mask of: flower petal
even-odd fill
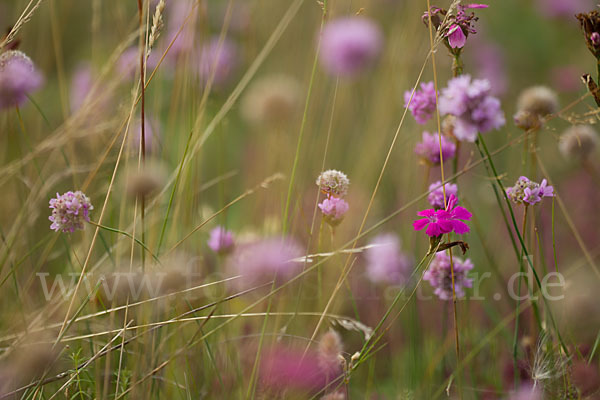
[[[427,219],[420,219],[413,222],[413,228],[418,231],[418,230],[422,230],[429,222],[429,220]]]

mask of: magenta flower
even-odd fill
[[[447,34],[448,42],[451,48],[463,48],[466,43],[466,38],[467,38],[462,29],[458,24],[451,25]]]
[[[230,40],[226,38],[220,43],[219,37],[215,36],[208,41],[201,49],[199,63],[199,75],[202,81],[207,82],[213,76],[213,84],[217,86],[222,86],[226,84],[232,76],[238,64],[238,50],[236,45]]]
[[[517,181],[514,186],[506,189],[507,196],[514,202],[518,204],[533,205],[539,202],[541,202],[544,197],[554,197],[554,192],[553,187],[547,185],[547,180],[545,179],[539,184],[530,180],[526,176],[521,176]]]
[[[27,96],[39,88],[43,82],[43,77],[36,69],[31,59],[21,51],[14,50],[10,50],[0,54],[0,109],[3,109],[22,105],[27,100]]]
[[[496,98],[490,95],[491,89],[489,81],[485,80],[472,80],[469,75],[463,75],[449,80],[447,88],[443,89],[439,101],[439,108],[441,115],[455,115],[454,135],[459,140],[473,142],[476,140],[478,132],[484,133],[493,129],[497,129],[505,124],[505,118],[500,106],[500,101]]]
[[[436,181],[429,186],[429,191],[428,200],[431,205],[436,209],[440,209],[445,208],[444,199],[444,190],[442,186],[446,187],[445,188],[446,199],[448,200],[450,196],[457,196],[457,184],[447,183],[443,186],[440,181]]]
[[[440,164],[440,139],[437,133],[431,134],[425,131],[422,133],[422,141],[416,144],[415,149],[415,153],[431,164],[436,165]],[[444,162],[455,156],[456,147],[455,143],[450,139],[443,135],[441,137],[441,143],[442,155]]]
[[[471,288],[473,281],[467,275],[474,267],[470,259],[463,260],[453,255],[451,266],[450,257],[446,252],[437,252],[429,268],[423,275],[423,279],[429,282],[434,289],[434,294],[442,300],[453,300],[452,277],[452,268],[454,272],[454,290],[457,299],[465,296],[465,288]]]
[[[405,103],[404,107],[409,109],[416,121],[420,124],[426,124],[435,112],[436,106],[436,95],[434,86],[434,82],[421,83],[420,88],[421,89],[415,90],[411,100],[412,91],[408,90],[404,92],[404,99]]]
[[[327,222],[334,226],[340,223],[343,218],[345,214],[349,209],[349,205],[344,199],[331,196],[324,199],[318,206],[321,211],[326,218]]]
[[[234,240],[232,232],[228,231],[222,226],[218,226],[211,230],[209,239],[207,243],[210,248],[215,252],[220,254],[224,254],[229,252],[233,249],[234,245]]]
[[[338,18],[327,23],[322,33],[319,55],[322,65],[329,74],[350,77],[356,75],[364,70],[375,61],[381,50],[383,43],[383,36],[379,27],[372,21],[364,17],[354,17]]]
[[[420,219],[413,222],[413,226],[415,230],[421,230],[427,226],[426,234],[431,237],[437,237],[443,234],[454,232],[458,234],[463,234],[468,233],[470,229],[468,225],[462,221],[470,220],[472,214],[467,210],[460,206],[456,206],[457,200],[456,195],[450,195],[446,209],[434,210],[436,209],[427,209],[419,212],[416,214],[425,218]]]
[[[49,218],[52,223],[50,228],[56,231],[61,231],[67,233],[71,233],[76,230],[84,230],[84,222],[89,222],[89,211],[94,210],[90,200],[83,192],[79,191],[74,192],[70,191],[60,195],[57,192],[57,197],[49,200],[49,206],[52,210],[52,214]]]
[[[432,6],[429,11],[424,14],[422,19],[424,23],[428,24],[430,14],[433,25],[437,28],[441,25],[442,19],[446,16],[448,21],[447,30],[444,35],[448,41],[448,45],[453,49],[462,49],[466,43],[466,40],[469,34],[475,34],[474,22],[478,19],[473,12],[468,13],[468,9],[478,9],[487,8],[489,5],[481,4],[474,4],[462,5],[458,4],[456,11],[456,15],[447,15],[448,11],[440,8]]]
[[[401,250],[401,243],[397,235],[390,233],[387,233],[376,236],[369,245],[374,246],[369,248],[365,251],[367,263],[366,272],[367,278],[374,283],[395,284],[400,284],[406,281],[409,272],[413,264],[411,258],[404,254]]]

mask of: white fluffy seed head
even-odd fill
[[[588,125],[574,125],[569,128],[561,135],[559,143],[559,150],[564,157],[568,159],[573,159],[583,161],[589,157],[596,149],[598,142],[598,135],[592,126]]]
[[[543,86],[533,86],[522,91],[517,102],[517,111],[526,111],[540,116],[544,116],[556,113],[559,109],[559,102],[557,94],[550,88]]]

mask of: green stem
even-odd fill
[[[288,219],[291,200],[297,167],[299,160],[300,152],[309,108],[313,85],[315,79],[318,62],[318,56],[321,43],[320,37],[321,37],[320,33],[322,32],[325,21],[326,10],[323,7],[323,16],[320,27],[319,39],[317,43],[317,48],[315,52],[306,100],[299,134],[290,178],[282,223],[283,223],[282,230],[283,235],[287,234],[289,227],[289,223]]]

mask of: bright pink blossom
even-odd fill
[[[464,221],[470,219],[472,215],[468,210],[460,206],[456,206],[457,200],[456,196],[450,195],[446,209],[437,210],[433,209],[427,209],[419,212],[416,214],[425,218],[420,219],[413,222],[413,226],[415,230],[421,230],[427,227],[425,234],[431,237],[437,237],[443,234],[454,232],[458,234],[464,234],[469,232],[470,228]]]

